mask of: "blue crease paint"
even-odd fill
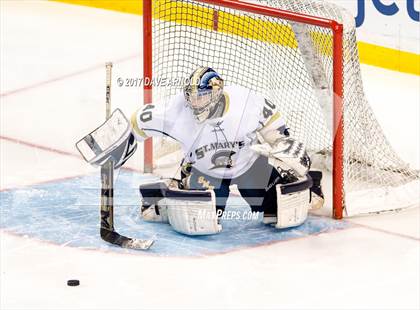
[[[173,231],[169,224],[153,223],[144,222],[139,216],[139,204],[138,183],[154,180],[139,173],[127,171],[121,171],[116,175],[114,204],[115,220],[115,227],[121,233],[130,237],[145,238],[153,238],[157,241],[148,252],[138,252],[117,247],[106,243],[99,237],[99,225],[100,181],[98,175],[90,175],[17,189],[0,192],[0,228],[10,232],[62,245],[82,248],[97,249],[123,253],[127,252],[163,256],[205,256],[211,254],[225,253],[239,249],[257,246],[274,242],[292,239],[349,227],[349,223],[322,217],[309,216],[307,221],[299,227],[280,231],[262,223],[262,215],[253,220],[231,219],[222,220],[223,230],[220,234],[208,236],[186,236]],[[247,213],[250,209],[240,197],[230,197],[226,209],[238,214]]]

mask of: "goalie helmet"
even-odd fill
[[[209,118],[219,103],[223,93],[223,87],[224,83],[223,80],[216,71],[208,67],[200,67],[191,74],[184,88],[184,94],[187,104],[192,110],[194,115],[199,123],[204,121]]]

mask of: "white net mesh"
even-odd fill
[[[292,136],[304,142],[314,156],[327,159],[332,152],[332,87],[333,79],[332,32],[325,28],[290,22],[283,19],[249,13],[194,1],[155,0],[153,4],[153,78],[175,81],[186,77],[199,66],[209,66],[221,74],[227,85],[240,85],[256,91],[277,104],[285,117]],[[259,0],[260,4],[285,10],[335,20],[344,25],[343,50],[344,71],[342,72],[344,80],[344,185],[346,211],[350,215],[355,213],[397,209],[418,203],[419,174],[408,167],[390,146],[364,97],[355,32],[354,19],[339,7],[325,2],[284,0]],[[177,85],[153,86],[153,100],[165,104],[169,98],[182,90],[180,83],[173,83]],[[176,149],[175,144],[164,140],[155,140],[155,153],[157,157]]]

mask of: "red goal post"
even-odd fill
[[[332,49],[333,55],[333,116],[332,114],[334,131],[333,140],[333,161],[332,165],[333,185],[333,217],[340,220],[343,216],[344,195],[343,172],[343,93],[343,25],[334,20],[317,17],[260,5],[256,4],[233,0],[198,0],[195,2],[210,4],[256,14],[268,16],[285,20],[307,24],[326,28],[331,30],[333,35],[333,45]],[[144,78],[151,81],[153,76],[152,29],[152,0],[143,0],[143,58]],[[144,150],[144,172],[153,172],[153,143],[151,138],[145,141]],[[144,88],[144,103],[149,104],[153,102],[152,93],[152,87],[151,83],[145,83]],[[218,21],[218,10],[214,10],[213,30],[217,31]]]

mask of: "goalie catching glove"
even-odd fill
[[[108,120],[99,127],[76,143],[76,147],[85,160],[93,166],[101,166],[111,159],[114,163],[114,169],[118,169],[120,167],[133,155],[137,148],[137,143],[131,131],[131,127],[129,122],[120,109],[116,109]]]
[[[268,158],[268,163],[279,170],[279,171],[292,169],[296,174],[297,177],[305,176],[310,167],[310,159],[306,152],[304,144],[289,137],[283,137],[276,140],[276,142],[272,147],[269,143],[265,142],[261,144],[255,144],[251,146],[252,150]]]

